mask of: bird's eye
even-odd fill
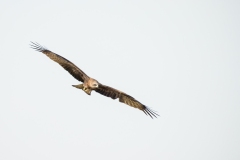
[[[96,87],[97,85],[98,84],[94,83],[93,86]]]

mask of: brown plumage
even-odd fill
[[[125,93],[108,86],[104,85],[100,83],[96,80],[87,76],[84,72],[71,62],[63,57],[59,55],[54,53],[38,44],[39,43],[33,43],[32,41],[31,47],[36,50],[43,53],[51,59],[56,62],[60,65],[66,70],[75,78],[80,81],[83,82],[82,84],[74,85],[73,86],[82,90],[89,95],[91,95],[91,91],[94,90],[99,93],[110,98],[115,99],[119,98],[119,101],[135,108],[142,110],[145,114],[150,116],[151,118],[159,116],[158,114],[147,107],[129,95]]]

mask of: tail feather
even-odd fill
[[[83,89],[83,84],[79,84],[77,85],[73,85],[71,86],[75,87],[79,89]]]

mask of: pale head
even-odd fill
[[[89,82],[87,83],[90,88],[93,89],[94,89],[98,88],[99,84],[97,80],[91,78],[87,81]]]

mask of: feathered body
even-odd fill
[[[37,43],[32,42],[31,47],[36,50],[43,53],[51,59],[56,62],[60,65],[67,71],[76,79],[84,83],[76,85],[72,85],[72,86],[83,90],[86,94],[90,95],[93,90],[105,96],[110,98],[115,99],[119,98],[119,101],[128,105],[139,109],[143,111],[145,114],[150,116],[151,118],[159,116],[158,114],[147,107],[129,95],[125,93],[111,87],[104,85],[100,83],[96,80],[86,75],[84,72],[71,62],[65,58],[43,47]]]

